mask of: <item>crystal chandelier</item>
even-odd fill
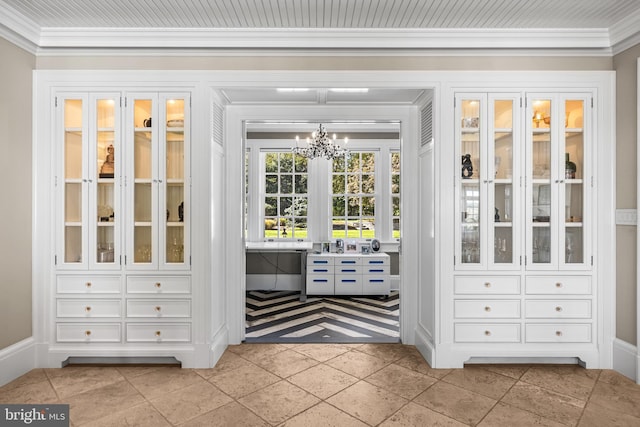
[[[346,148],[338,146],[335,142],[336,135],[334,134],[332,139],[329,138],[323,124],[319,124],[318,130],[312,133],[311,138],[306,137],[307,147],[302,147],[298,146],[299,139],[296,135],[296,146],[291,150],[295,154],[311,159],[322,157],[328,160],[332,160],[349,154],[349,152]],[[348,142],[348,138],[344,138],[345,144]]]

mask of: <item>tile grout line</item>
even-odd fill
[[[593,394],[602,374],[603,370],[601,369],[600,369],[596,379],[586,400],[583,408],[576,424],[576,426],[579,425],[582,420],[582,419]]]

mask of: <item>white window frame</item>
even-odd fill
[[[307,192],[308,197],[307,216],[307,239],[289,238],[264,238],[264,202],[265,190],[263,153],[277,151],[287,152],[294,145],[296,141],[275,139],[252,139],[247,141],[246,147],[248,154],[248,178],[249,186],[247,200],[247,216],[246,233],[248,241],[309,241],[313,242],[336,241],[332,236],[332,162],[324,159],[315,159],[308,162],[308,173]],[[393,238],[391,182],[391,152],[400,150],[400,139],[368,139],[366,140],[350,140],[347,149],[354,151],[374,152],[376,156],[374,176],[375,182],[375,235],[382,243],[397,243],[398,239]],[[351,239],[359,242],[367,239]]]

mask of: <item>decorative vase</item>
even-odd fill
[[[569,153],[565,153],[565,179],[575,179],[576,175],[577,167],[575,163],[571,161],[570,160]]]
[[[470,154],[464,154],[462,157],[462,178],[464,179],[468,179],[472,177],[473,173],[473,167]]]

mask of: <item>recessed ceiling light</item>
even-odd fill
[[[369,89],[367,88],[331,88],[330,91],[334,92],[338,92],[357,93],[367,93]]]

